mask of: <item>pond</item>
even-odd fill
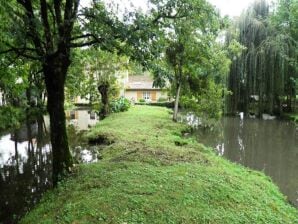
[[[0,223],[7,224],[17,223],[20,217],[23,215],[39,201],[45,191],[49,189],[52,185],[52,158],[50,142],[49,127],[49,118],[46,116],[41,116],[34,121],[24,122],[20,128],[0,135]],[[95,125],[98,120],[97,115],[93,112],[86,110],[76,110],[74,111],[65,111],[68,118],[68,133],[71,140],[70,143],[76,162],[92,162],[97,161],[97,155],[84,146],[79,145],[81,139],[82,131],[86,130],[91,126]]]
[[[273,181],[278,185],[280,189],[287,197],[291,204],[298,207],[298,127],[292,122],[277,120],[266,120],[246,118],[242,119],[239,117],[224,117],[218,126],[212,130],[202,128],[195,131],[195,135],[200,142],[208,146],[215,148],[217,153],[231,161],[241,164],[252,169],[262,171],[267,175],[271,177]]]

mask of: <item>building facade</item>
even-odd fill
[[[128,76],[125,84],[124,85],[124,96],[125,98],[130,100],[133,102],[145,101],[148,102],[155,102],[161,99],[166,99],[168,98],[167,93],[163,90],[162,89],[153,87],[153,79],[148,75],[138,75],[134,76]]]

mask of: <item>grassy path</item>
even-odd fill
[[[121,224],[136,223],[225,223],[229,224],[234,223],[298,223],[298,215],[297,210],[289,205],[283,196],[269,178],[259,172],[253,171],[231,163],[214,155],[211,151],[190,138],[185,140],[182,136],[187,127],[181,124],[171,122],[169,111],[165,108],[141,106],[136,106],[127,112],[113,115],[100,123],[88,133],[88,139],[106,144],[98,146],[104,159],[94,164],[86,164],[78,166],[74,175],[66,180],[56,189],[47,193],[39,205],[20,222],[23,223],[117,223]]]

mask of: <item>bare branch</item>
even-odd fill
[[[62,19],[61,10],[60,12],[61,6],[61,0],[54,0],[54,6],[55,12],[56,22],[58,29],[59,35],[62,36],[63,34]]]
[[[70,46],[72,48],[77,48],[89,46],[99,43],[97,40],[93,40],[93,41],[86,42],[76,43],[71,43]]]
[[[71,38],[71,41],[80,39],[87,38],[91,37],[95,39],[99,39],[93,34],[89,33],[88,34],[78,35],[80,36],[75,36]]]
[[[72,48],[76,48],[80,47],[89,46],[95,44],[103,43],[104,41],[104,39],[98,37],[93,34],[89,33],[81,35],[78,36],[74,36],[73,38],[71,38],[72,41],[82,39],[86,39],[86,41],[82,42],[75,43],[71,43],[70,46]],[[92,38],[91,40],[87,40],[91,38]]]

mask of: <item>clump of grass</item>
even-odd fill
[[[73,176],[60,183],[58,188],[46,193],[41,203],[19,223],[43,223],[204,223],[297,223],[298,211],[289,205],[284,197],[270,179],[263,174],[229,162],[222,158],[218,157],[210,150],[190,138],[183,138],[183,134],[186,129],[185,125],[173,123],[167,109],[156,107],[136,106],[129,111],[119,114],[115,114],[101,122],[86,135],[87,139],[95,139],[99,136],[112,144],[99,145],[104,159],[98,163],[79,165]]]

